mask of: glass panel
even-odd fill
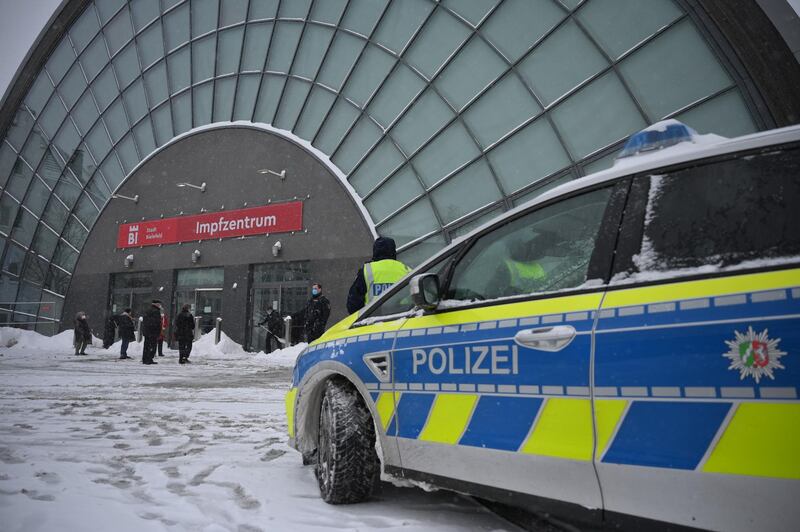
[[[114,58],[113,62],[117,76],[118,81],[121,87],[125,88],[136,78],[141,74],[139,67],[136,46],[132,43],[126,47],[123,51]]]
[[[217,54],[217,76],[238,72],[244,31],[244,26],[231,29],[219,32],[219,40]]]
[[[588,267],[610,192],[607,188],[566,200],[530,213],[500,227],[481,237],[455,266],[447,295],[447,299],[480,300],[567,289],[579,286],[587,280]]]
[[[81,225],[76,217],[71,217],[61,237],[78,249],[82,247],[88,235],[86,229]],[[65,268],[65,266],[56,262],[54,257],[53,262],[55,262]],[[59,253],[58,247],[56,251],[56,257]],[[59,243],[59,248],[62,246]]]
[[[250,0],[250,7],[248,15],[248,20],[253,20],[269,18],[273,18],[277,11],[279,0]]]
[[[310,16],[310,20],[333,24],[337,23],[342,15],[347,4],[347,0],[328,0],[324,2],[314,2]]]
[[[76,151],[74,155],[71,159],[68,167],[75,175],[80,182],[85,184],[94,172],[96,168],[94,160],[93,160],[85,143],[83,143]],[[61,195],[62,199],[66,199],[67,195]]]
[[[267,49],[272,31],[273,25],[271,22],[266,24],[248,24],[246,31],[244,49],[244,53],[241,67],[242,71],[261,71],[264,67],[267,53]]]
[[[278,18],[294,18],[305,19],[309,11],[309,7],[311,3],[311,0],[295,0],[291,2],[281,2],[279,10]]]
[[[55,192],[69,210],[71,209],[77,201],[82,187],[78,182],[71,171],[66,171],[57,182]]]
[[[0,200],[0,231],[2,231],[6,234],[10,234],[13,222],[16,217],[16,213],[20,205],[5,193]]]
[[[175,136],[185,132],[192,128],[192,116],[191,91],[187,91],[172,99],[172,110],[174,132]],[[143,150],[144,153],[150,153]]]
[[[348,178],[350,182],[361,197],[363,197],[368,193],[382,180],[393,171],[406,161],[400,152],[394,145],[389,138],[384,137],[378,145],[359,167],[357,171]]]
[[[276,25],[275,32],[270,46],[269,55],[267,63],[267,70],[274,72],[288,73],[294,53],[298,43],[302,29],[302,24],[293,22],[281,22]]]
[[[190,47],[185,47],[167,57],[168,70],[171,94],[175,94],[189,86],[191,82]]]
[[[382,130],[377,126],[367,117],[363,114],[337,150],[333,158],[333,162],[346,174],[350,173],[355,165],[367,152],[373,145],[379,141],[382,135]]]
[[[484,94],[469,109],[464,116],[465,121],[470,127],[473,134],[484,147],[488,147],[530,118],[540,113],[541,109],[516,75],[512,73],[506,76]]]
[[[25,97],[25,102],[29,109],[37,116],[41,113],[54,89],[45,71],[43,69],[38,75],[35,81]]]
[[[553,119],[574,158],[579,159],[634,132],[644,128],[646,124],[615,74],[611,71],[585,87],[558,106],[552,113]],[[593,117],[589,121],[586,117]]]
[[[442,178],[479,156],[481,152],[478,149],[461,122],[454,122],[414,158],[413,162],[417,171],[427,187],[431,187]]]
[[[583,174],[587,175],[607,169],[613,166],[615,159],[619,152],[619,150],[615,150],[610,153],[603,156],[587,164],[583,164]]]
[[[92,89],[98,104],[101,111],[105,110],[118,95],[119,93],[114,74],[110,65],[96,78],[92,84]]]
[[[133,134],[129,134],[116,146],[116,150],[121,160],[123,167],[123,171],[126,175],[131,172],[138,163],[139,159],[134,142]]]
[[[468,222],[461,225],[456,228],[449,231],[451,238],[453,239],[467,234],[476,228],[482,225],[488,221],[494,218],[503,212],[503,210],[498,208],[485,212],[477,217],[472,219]]]
[[[426,0],[406,0],[401,2],[392,2],[373,38],[373,40],[400,54],[406,45],[434,7],[432,3]]]
[[[125,2],[125,0],[95,0],[95,4],[97,7],[100,18],[102,24],[106,24],[117,11]]]
[[[568,173],[557,178],[536,186],[518,197],[514,198],[513,203],[515,207],[526,203],[543,194],[543,193],[555,188],[576,178],[575,174]]]
[[[217,28],[218,14],[219,5],[217,0],[191,0],[191,20],[192,24],[191,31],[192,38],[199,36],[214,30]]]
[[[430,201],[426,198],[422,198],[386,222],[380,225],[378,232],[382,235],[391,236],[399,247],[419,237],[440,229],[439,225],[434,214]]]
[[[254,114],[254,122],[272,123],[285,82],[286,78],[282,76],[264,74],[260,91],[256,104],[256,108]]]
[[[33,172],[27,164],[23,160],[18,158],[15,163],[7,184],[6,189],[7,192],[12,194],[17,200],[22,200],[29,183],[33,176]]]
[[[580,20],[597,41],[614,60],[644,39],[682,15],[678,7],[671,1],[649,2],[642,2],[638,0],[593,0],[582,7],[577,13]]]
[[[19,208],[10,237],[24,246],[28,247],[31,243],[37,222],[36,218],[23,208]]]
[[[67,209],[61,202],[54,198],[52,198],[44,212],[42,218],[43,221],[56,231],[60,232],[63,228],[69,214]]]
[[[95,159],[99,161],[103,159],[111,149],[111,142],[104,126],[102,122],[98,122],[92,129],[86,137],[86,141]]]
[[[3,262],[3,270],[15,275],[20,275],[22,271],[22,268],[25,256],[24,250],[15,245],[9,244]]]
[[[388,0],[350,0],[344,17],[341,26],[352,30],[366,36],[370,35],[384,10]]]
[[[103,163],[101,166],[101,170],[110,189],[115,190],[122,182],[124,177],[124,173],[116,156],[112,153]],[[101,189],[105,190],[105,185],[103,185]]]
[[[194,82],[204,81],[214,77],[215,58],[216,48],[216,35],[214,34],[192,43],[192,54],[193,76]]]
[[[136,272],[134,273],[112,274],[112,285],[114,290],[124,289],[147,288],[152,288],[152,272]]]
[[[375,46],[368,46],[362,55],[355,69],[347,82],[343,92],[347,97],[362,107],[389,73],[396,60],[392,56]]]
[[[148,96],[152,107],[154,107],[168,98],[169,93],[167,83],[167,75],[165,62],[163,60],[145,73],[144,78]]]
[[[39,308],[39,314],[40,318],[50,318],[56,320],[61,318],[63,306],[63,299],[43,290],[42,297],[42,302]],[[58,321],[51,323],[43,323],[37,324],[37,331],[47,335],[55,335],[58,331]],[[52,275],[52,269],[48,276],[49,279]],[[53,289],[46,285],[45,288],[51,290]],[[70,281],[67,279],[66,284]]]
[[[159,0],[135,0],[131,2],[132,16],[134,27],[137,32],[144,28],[149,23],[159,16]]]
[[[458,54],[439,76],[435,82],[444,96],[456,109],[460,109],[479,92],[501,74],[507,66],[497,54],[486,44],[477,38],[473,38]]]
[[[323,84],[337,91],[339,90],[347,74],[355,62],[365,43],[359,39],[353,36],[342,32],[338,32],[335,37],[331,48],[325,62],[319,72],[318,81]]]
[[[77,261],[77,253],[63,242],[60,242],[53,257],[53,263],[69,271],[73,271],[75,264]]]
[[[512,62],[516,61],[536,42],[566,16],[566,13],[551,0],[505,0],[481,28],[482,33]]]
[[[171,10],[169,9],[180,3],[184,1],[185,0],[162,0],[163,8],[165,12]]]
[[[261,76],[252,74],[250,75],[240,75],[238,86],[236,90],[234,112],[233,120],[251,120],[259,87]]]
[[[220,27],[224,27],[236,23],[243,22],[246,18],[248,6],[248,0],[226,0],[221,2]],[[293,1],[292,4],[297,3]]]
[[[500,199],[501,195],[489,168],[485,160],[480,159],[445,182],[431,193],[431,198],[438,211],[443,223],[447,224],[481,207]]]
[[[185,286],[196,287],[221,287],[224,281],[224,268],[199,268],[201,269],[181,270],[177,270],[177,286],[181,287]]]
[[[17,154],[5,143],[0,143],[0,186],[5,187],[9,178],[16,160],[17,160]]]
[[[20,149],[32,128],[34,121],[34,119],[23,104],[16,112],[12,121],[9,125],[6,135],[7,140],[17,149]]]
[[[333,37],[334,29],[308,24],[305,29],[300,46],[297,52],[292,69],[293,74],[311,79],[315,77],[325,53]]]
[[[75,48],[81,53],[91,40],[99,31],[99,25],[96,12],[93,4],[89,4],[86,8],[83,13],[73,25],[70,29],[70,37]]]
[[[26,259],[22,278],[30,284],[25,283],[21,286],[33,288],[31,285],[41,286],[44,282],[47,271],[47,262],[39,258],[33,254],[29,254]],[[38,300],[40,288],[32,290],[23,288],[20,292],[19,297],[20,301],[31,302]],[[36,306],[27,304],[17,309],[26,312],[36,312]]]
[[[147,103],[144,88],[141,80],[138,80],[126,90],[123,96],[131,121],[135,123],[147,113]]]
[[[193,125],[196,127],[210,123],[212,114],[213,96],[213,82],[209,82],[197,87],[193,88]]]
[[[416,267],[439,251],[445,246],[445,242],[444,238],[440,233],[423,241],[416,244],[412,247],[402,251],[398,255],[398,260],[412,268]],[[439,268],[443,268],[450,261],[446,261],[439,264]],[[441,274],[441,269],[435,272]]]
[[[398,64],[379,91],[369,104],[368,111],[382,126],[388,127],[421,91],[425,86],[425,82],[409,68],[402,64]]]
[[[133,32],[129,12],[126,6],[103,30],[105,36],[108,43],[110,53],[112,56],[124,46],[133,36]]]
[[[93,200],[97,209],[104,204],[109,199],[110,193],[110,189],[99,172],[96,172],[84,191],[84,193],[90,195]],[[94,218],[89,221],[93,222]],[[112,158],[113,154],[109,157]],[[87,223],[87,225],[92,226]]]
[[[51,190],[45,186],[43,182],[38,178],[34,178],[32,181],[25,198],[25,205],[35,216],[40,217],[49,198]]]
[[[129,129],[129,125],[121,99],[117,99],[104,115],[104,121],[108,128],[113,144],[120,140]]]
[[[321,130],[314,142],[314,146],[318,148],[326,154],[331,154],[336,147],[337,147],[348,130],[358,117],[359,113],[357,109],[350,104],[343,100],[339,99],[334,105]]]
[[[136,38],[136,42],[139,52],[139,56],[141,60],[141,65],[145,68],[162,58],[164,55],[164,47],[162,37],[161,22],[159,21],[146,30]]]
[[[428,79],[432,79],[441,66],[468,37],[470,33],[469,29],[444,9],[438,9],[428,21],[405,55],[407,61],[422,72]]]
[[[395,139],[407,155],[412,154],[447,123],[455,115],[432,89],[427,89],[419,99],[396,125],[391,133]]]
[[[689,21],[685,21],[672,28],[620,63],[619,70],[653,122],[665,117],[670,113],[732,84],[731,79],[722,68],[704,40]],[[651,67],[659,64],[658,68]]]
[[[86,191],[81,196],[76,205],[74,211],[74,213],[83,224],[88,227],[92,227],[93,222],[97,217],[99,213],[94,204],[89,199]],[[83,243],[81,241],[80,246],[74,243],[79,250]]]
[[[457,13],[469,22],[474,26],[478,26],[492,8],[497,4],[499,0],[444,0],[443,4]]]
[[[30,136],[21,154],[33,169],[37,167],[47,148],[48,142],[39,131],[37,126]]]
[[[151,122],[148,116],[134,127],[133,133],[136,139],[136,141],[143,155],[146,156],[155,150],[155,141]]]
[[[85,79],[79,65],[76,63],[70,70],[59,87],[59,91],[69,110],[75,104],[82,93],[87,86]]]
[[[215,83],[214,99],[213,122],[230,121],[232,115],[234,99],[236,87],[236,77],[230,77],[223,79],[218,79]]]
[[[56,159],[55,149],[51,147],[51,149],[46,152],[42,162],[38,169],[38,172],[41,178],[45,180],[46,182],[51,183],[58,179],[63,167],[60,161]]]
[[[306,99],[312,84],[290,78],[283,94],[282,100],[275,119],[276,126],[283,129],[291,130],[294,126],[302,106]]]
[[[65,37],[61,41],[51,55],[46,64],[46,68],[54,84],[58,84],[64,76],[76,58],[75,53],[69,40]]]
[[[39,118],[39,124],[41,127],[42,131],[52,138],[55,134],[66,116],[67,112],[58,96],[54,96],[50,101]]]
[[[189,41],[189,30],[190,26],[189,19],[189,5],[187,3],[165,15],[164,18],[165,29],[164,34],[167,46],[167,50],[170,51]]]
[[[506,193],[511,193],[539,180],[569,165],[570,161],[563,147],[557,138],[550,124],[545,119],[540,119],[528,125],[513,136],[491,151],[488,155],[490,161]]]
[[[414,172],[410,166],[406,166],[381,185],[364,203],[374,220],[378,222],[384,219],[389,215],[424,192]]]
[[[7,275],[2,275],[0,278],[0,305],[6,307],[13,308],[13,304],[16,300],[19,282],[16,278],[11,277]],[[10,323],[11,315],[10,311],[8,312],[0,312],[0,322],[5,326]]]
[[[155,131],[157,145],[162,146],[172,138],[172,129],[171,108],[169,102],[168,102],[155,110],[151,115]]]
[[[677,119],[685,123],[700,133],[713,133],[731,138],[756,132],[757,130],[749,111],[738,90],[733,90],[714,98],[696,107],[677,116]]]
[[[86,133],[92,126],[99,116],[99,112],[92,96],[90,93],[86,92],[81,98],[71,114],[81,132]]]
[[[109,61],[105,40],[102,34],[99,34],[86,49],[80,57],[80,62],[84,69],[87,79],[92,80],[106,65]]]
[[[54,252],[58,242],[58,236],[45,226],[40,224],[35,235],[33,247],[37,253],[48,259],[51,257]],[[47,268],[45,267],[42,272],[42,277],[40,282],[44,282],[44,278]]]
[[[311,140],[315,137],[326,114],[331,107],[335,98],[334,94],[326,90],[319,87],[313,87],[308,100],[295,128],[295,133],[302,138],[307,140]]]
[[[550,36],[519,65],[519,71],[546,106],[607,66],[607,62],[599,51],[574,22],[571,21],[565,24]]]

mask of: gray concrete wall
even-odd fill
[[[346,315],[345,304],[347,291],[358,267],[371,256],[372,237],[366,222],[342,184],[323,164],[294,143],[277,135],[250,128],[237,126],[196,133],[173,144],[142,165],[119,189],[118,194],[140,197],[138,203],[117,199],[111,199],[91,231],[77,264],[76,272],[66,298],[63,327],[71,327],[71,318],[78,309],[94,308],[93,315],[105,314],[109,301],[109,281],[111,272],[153,271],[153,297],[168,301],[173,291],[174,269],[224,267],[223,320],[225,332],[238,342],[244,341],[247,316],[249,264],[310,260],[312,276],[323,283],[326,294],[332,303],[331,324]],[[303,199],[303,232],[277,234],[126,249],[116,249],[118,229],[121,223],[178,216],[237,209],[295,199]],[[179,182],[207,183],[206,192],[175,186]],[[265,168],[277,171],[286,170],[286,179],[257,173]],[[280,257],[273,257],[270,249],[278,239],[282,244]],[[135,256],[132,267],[124,267],[124,258],[131,253]],[[191,262],[191,253],[196,249],[202,253],[196,265]],[[103,320],[92,324],[97,330]]]

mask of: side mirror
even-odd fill
[[[433,273],[428,273],[415,276],[411,279],[409,285],[413,303],[418,307],[427,310],[432,310],[436,308],[440,301],[440,291],[438,275]]]

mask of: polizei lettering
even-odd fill
[[[516,345],[473,345],[441,348],[437,347],[425,349],[420,348],[412,349],[412,373],[417,375],[419,368],[427,368],[432,374],[437,375],[446,373],[453,375],[469,374],[478,375],[501,375],[518,374],[518,349]]]

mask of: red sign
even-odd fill
[[[120,225],[117,244],[117,248],[127,248],[201,240],[286,232],[302,230],[302,202],[299,201],[234,210],[129,223]]]

